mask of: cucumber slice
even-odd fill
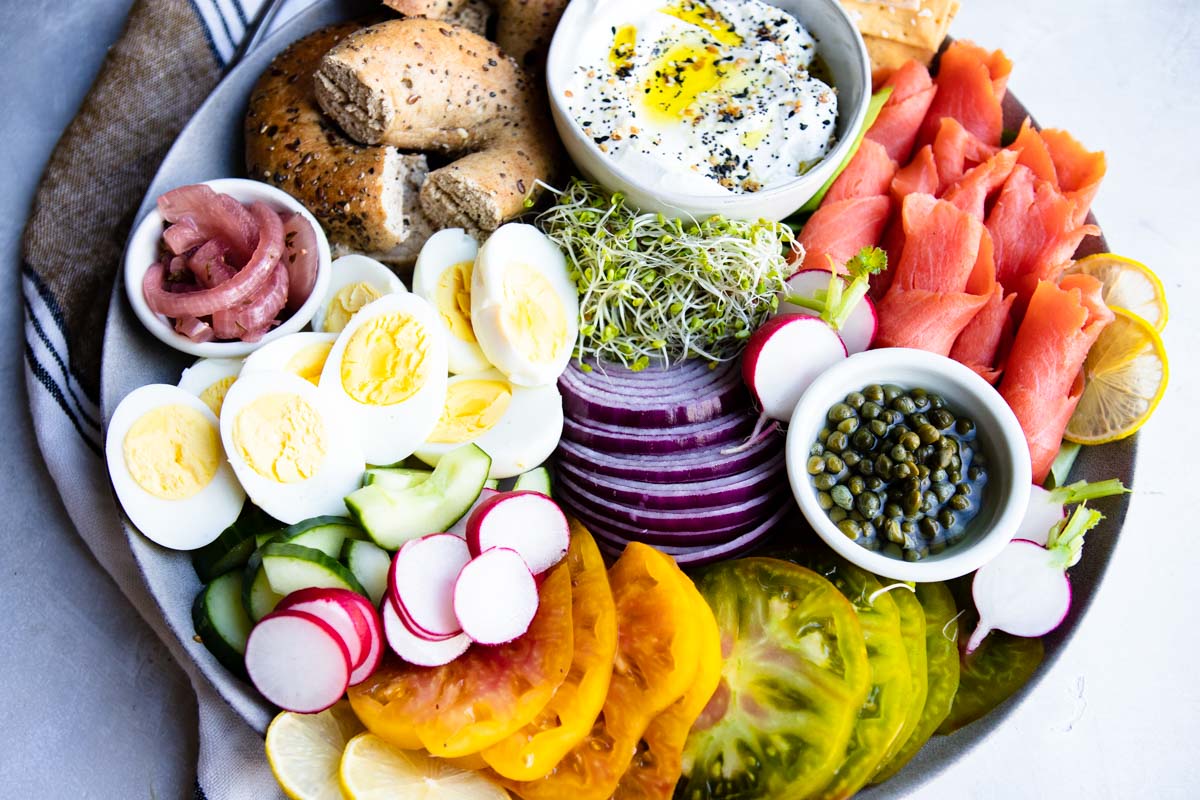
[[[210,583],[220,575],[244,565],[255,548],[255,534],[281,529],[283,525],[247,500],[236,521],[227,528],[211,543],[193,552],[192,562],[198,576],[203,583]]]
[[[541,493],[548,497],[552,497],[551,488],[551,477],[549,471],[544,467],[537,467],[518,476],[513,486],[513,491],[533,491]]]
[[[318,550],[334,559],[339,558],[345,539],[356,538],[361,535],[360,529],[344,517],[328,516],[321,516],[302,521],[286,528],[279,532],[270,541],[291,543]]]
[[[432,473],[430,470],[416,469],[401,467],[372,467],[365,470],[363,486],[378,485],[387,490],[398,491],[410,488],[427,480]]]
[[[443,456],[429,478],[417,485],[400,491],[390,491],[377,484],[368,485],[347,496],[346,504],[352,514],[375,543],[388,550],[396,550],[407,541],[427,534],[446,531],[465,514],[478,497],[488,477],[492,458],[476,445],[471,444],[458,448]]]
[[[373,604],[378,607],[387,589],[388,575],[391,564],[391,556],[387,551],[372,542],[348,539],[344,544],[342,552],[342,561],[364,588]]]
[[[262,568],[267,577],[271,589],[282,597],[304,588],[338,588],[347,589],[366,596],[366,591],[350,571],[340,563],[319,550],[287,542],[270,542],[262,550]]]
[[[243,572],[233,570],[217,577],[199,593],[193,605],[192,614],[196,632],[207,649],[229,670],[240,676],[245,676],[244,655],[247,638],[253,625],[241,601],[243,582]]]
[[[243,608],[253,621],[257,622],[272,611],[284,596],[273,590],[262,566],[262,548],[266,545],[265,541],[260,543],[259,548],[250,557],[243,572],[242,595]],[[269,541],[271,535],[265,535]]]

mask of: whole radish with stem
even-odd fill
[[[873,342],[877,327],[877,315],[874,304],[868,296],[870,276],[886,270],[888,264],[887,253],[878,247],[865,247],[846,262],[844,273],[839,274],[830,258],[830,269],[821,267],[804,269],[790,277],[787,282],[789,291],[781,297],[778,314],[798,313],[819,318],[831,327],[842,339],[850,355],[867,350]]]
[[[1117,478],[1093,483],[1081,480],[1071,484],[1048,490],[1032,484],[1026,514],[1014,538],[1032,541],[1045,546],[1050,531],[1067,517],[1066,506],[1129,492]]]
[[[1026,539],[1015,539],[995,558],[976,571],[972,585],[972,594],[979,616],[978,625],[967,641],[966,650],[968,654],[976,650],[991,631],[998,630],[1020,637],[1039,637],[1057,628],[1067,616],[1071,601],[1071,589],[1067,570],[1079,561],[1085,535],[1104,518],[1099,512],[1080,505],[1068,519],[1059,520],[1050,531],[1045,546]]]

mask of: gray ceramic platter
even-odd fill
[[[242,121],[252,86],[273,57],[290,43],[320,27],[375,11],[379,4],[352,0],[321,0],[290,21],[229,72],[190,121],[167,154],[136,216],[140,221],[161,193],[183,184],[216,178],[244,176]],[[1045,640],[1046,658],[1036,676],[1019,693],[989,715],[948,737],[935,737],[902,772],[882,786],[862,792],[859,797],[876,799],[904,797],[996,731],[1016,706],[1033,695],[1084,618],[1111,560],[1128,507],[1128,497],[1106,499],[1095,504],[1107,516],[1100,529],[1088,538],[1086,557],[1071,572],[1075,600],[1067,621]],[[232,677],[195,639],[190,608],[201,586],[186,554],[159,548],[125,523],[126,543],[138,562],[147,585],[179,643],[238,714],[261,732],[275,711],[249,686]],[[103,354],[102,403],[106,421],[121,398],[138,386],[156,382],[175,383],[190,359],[163,346],[141,327],[128,305],[119,277],[110,302]],[[1132,485],[1137,440],[1131,440],[1082,451],[1071,478],[1099,479],[1117,477]],[[1005,101],[1005,128],[1015,130],[1028,112],[1010,93]],[[1107,249],[1102,239],[1085,241],[1083,252],[1097,252]]]

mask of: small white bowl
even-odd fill
[[[548,55],[546,72],[551,111],[558,133],[575,164],[587,177],[611,191],[621,191],[633,206],[645,212],[660,212],[671,217],[689,216],[703,220],[715,214],[742,220],[781,220],[798,210],[830,177],[846,155],[865,120],[871,93],[871,72],[869,56],[857,27],[837,0],[766,0],[769,4],[792,14],[818,41],[818,53],[829,68],[838,97],[837,144],[821,162],[804,175],[755,192],[702,197],[686,191],[675,191],[648,183],[647,176],[638,174],[607,157],[567,110],[564,95],[565,85],[577,64],[578,43],[587,31],[600,23],[606,0],[575,0],[567,6],[556,29]]]
[[[199,357],[234,358],[247,355],[266,343],[302,329],[308,324],[326,295],[331,277],[331,257],[327,239],[317,220],[300,203],[285,192],[271,185],[247,179],[226,178],[201,182],[218,193],[227,194],[246,204],[259,200],[276,210],[300,213],[314,229],[318,248],[318,263],[316,280],[310,297],[298,310],[256,342],[220,341],[197,343],[176,332],[168,318],[151,310],[146,301],[142,289],[144,275],[156,260],[164,226],[164,219],[155,207],[137,225],[127,244],[123,265],[126,294],[135,314],[148,331],[162,342],[177,350]]]
[[[1030,458],[1024,434],[1013,412],[994,388],[968,368],[948,358],[916,349],[890,348],[855,354],[824,373],[803,393],[790,421],[786,443],[786,462],[790,485],[804,516],[820,537],[841,556],[870,572],[900,581],[928,582],[948,580],[972,572],[995,557],[1012,538],[1025,514],[1032,480]],[[985,500],[977,515],[967,524],[964,538],[938,554],[911,562],[866,549],[845,536],[818,504],[817,492],[805,467],[810,450],[825,422],[828,409],[851,393],[872,384],[894,384],[908,389],[923,388],[942,396],[953,413],[969,415],[977,425],[976,443],[987,459],[988,479],[983,491]]]

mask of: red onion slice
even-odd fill
[[[228,242],[235,255],[235,265],[247,263],[255,249],[255,243],[260,241],[259,227],[262,223],[246,209],[244,205],[231,196],[217,193],[206,185],[196,184],[177,188],[162,195],[156,200],[159,211],[168,222],[179,222],[186,216],[204,240],[220,237]]]
[[[748,532],[726,542],[709,545],[687,546],[671,546],[651,545],[672,557],[680,566],[699,566],[714,561],[743,555],[764,544],[786,519],[790,509],[785,507]],[[589,526],[589,530],[595,535],[599,547],[607,556],[617,558],[631,540],[611,532],[600,526]]]
[[[294,213],[283,221],[284,239],[286,251],[284,261],[287,266],[289,282],[289,288],[286,307],[288,311],[294,312],[299,309],[310,296],[316,281],[319,259],[319,249],[316,235],[311,224],[300,213]]]
[[[192,341],[198,343],[212,341],[215,337],[215,333],[211,325],[194,317],[185,317],[177,320],[175,324],[175,330]]]
[[[227,245],[219,239],[210,239],[199,247],[187,260],[187,267],[195,277],[198,284],[204,288],[211,288],[219,285],[230,279],[237,272],[224,260],[229,249]]]
[[[647,370],[637,373],[625,370],[618,381],[601,374],[597,367],[590,373],[584,373],[573,363],[559,379],[566,414],[574,419],[644,428],[669,427],[708,421],[734,410],[748,408],[749,400],[738,369],[731,365],[722,365],[710,370],[707,364],[693,361],[665,370]],[[617,369],[605,364],[605,370]]]
[[[695,448],[743,441],[753,429],[754,419],[747,410],[739,410],[708,421],[669,428],[654,429],[580,420],[567,416],[564,420],[563,438],[591,448],[616,454],[675,454]]]
[[[184,216],[177,222],[169,226],[164,230],[163,239],[174,255],[181,255],[197,247],[206,241],[205,237],[196,227],[194,222],[190,216]]]
[[[282,224],[277,214],[263,203],[257,202],[250,208],[254,218],[259,224],[260,238],[249,262],[231,278],[217,286],[186,294],[174,294],[164,289],[164,270],[162,264],[154,264],[147,271],[143,280],[143,290],[147,303],[153,311],[174,318],[189,316],[201,317],[229,308],[246,300],[262,287],[279,261],[283,251],[283,235]]]
[[[666,454],[636,454],[617,451],[607,452],[585,446],[564,438],[560,441],[558,449],[559,463],[571,463],[595,474],[651,483],[682,483],[708,480],[747,471],[782,449],[783,441],[775,437],[765,437],[742,451],[726,453],[734,445],[724,443]]]
[[[286,267],[282,262],[277,264],[267,283],[259,295],[251,302],[236,309],[235,324],[247,334],[260,331],[259,336],[274,325],[278,314],[284,307],[287,301],[289,288],[289,275]]]

